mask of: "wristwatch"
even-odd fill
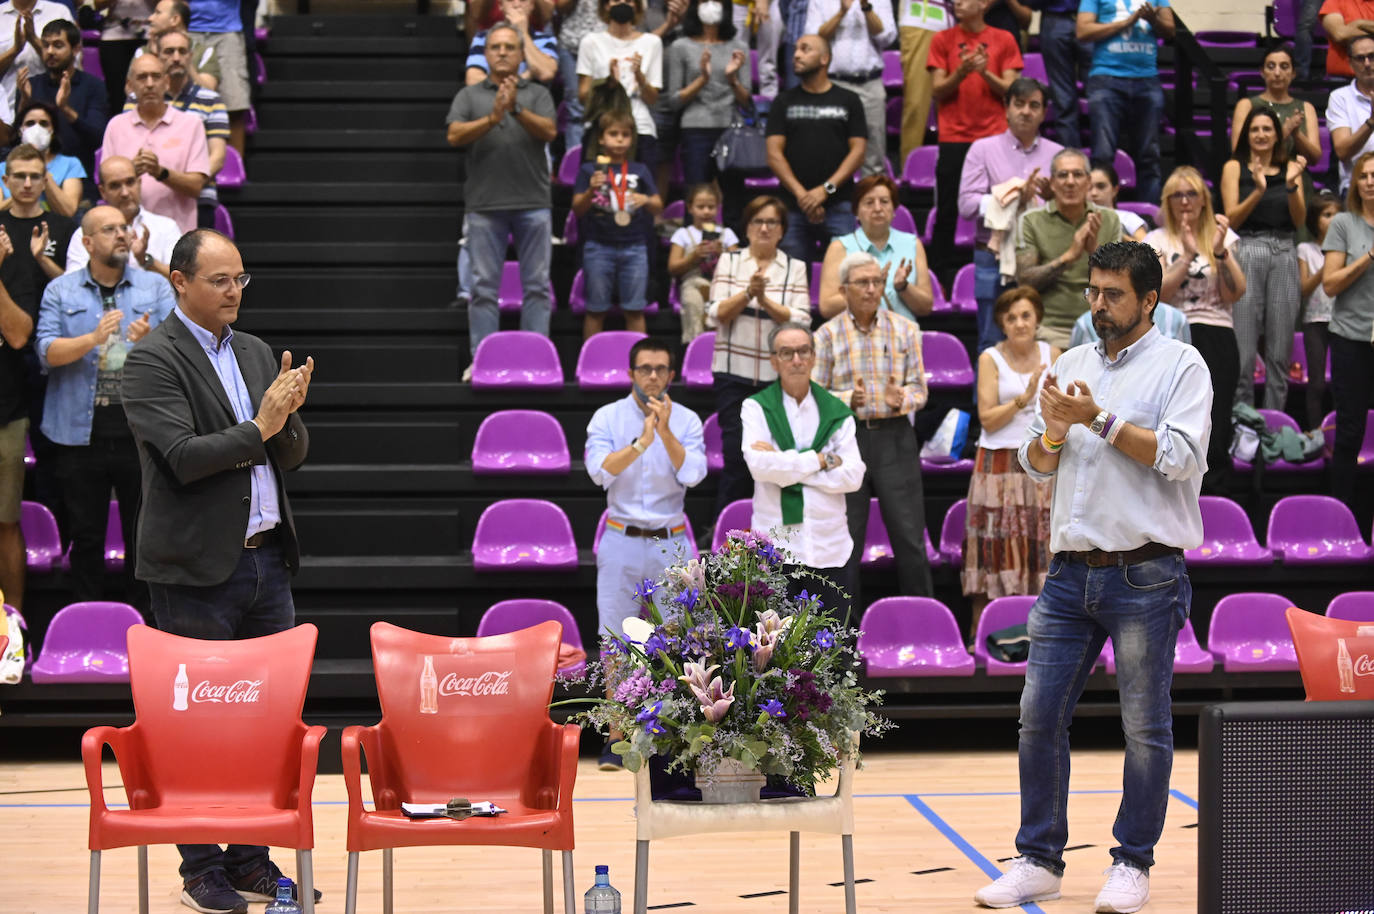
[[[153,256],[149,253],[145,253],[141,261],[141,265],[145,268],[151,268],[154,261]]]
[[[834,453],[825,453],[823,456],[826,471],[833,469],[839,464],[839,458]]]
[[[158,182],[164,182],[168,179],[169,175],[169,169],[163,165],[157,178]]]
[[[827,181],[823,183],[823,188],[829,197],[837,193],[837,188],[832,182]]]
[[[518,117],[522,113],[523,109],[521,105],[517,101],[513,106],[511,110],[511,114]]]
[[[630,445],[638,454],[644,454],[647,450],[646,446],[642,444],[639,438],[635,438]]]
[[[1106,424],[1109,414],[1107,410],[1103,409],[1097,415],[1092,422],[1089,428],[1093,435],[1100,436]]]

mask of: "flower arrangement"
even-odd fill
[[[671,566],[662,581],[644,581],[636,591],[641,621],[628,635],[603,634],[600,660],[591,666],[591,688],[603,682],[611,697],[599,700],[581,717],[600,731],[620,731],[627,736],[611,748],[635,771],[652,755],[668,759],[668,771],[713,773],[723,758],[731,758],[765,775],[779,775],[807,793],[847,756],[856,755],[858,734],[877,735],[892,725],[869,710],[882,695],[859,688],[852,648],[858,633],[845,627],[817,597],[804,591],[790,599],[784,553],[762,534],[734,530],[717,552]]]

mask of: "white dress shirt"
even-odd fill
[[[145,226],[149,233],[147,252],[156,260],[164,264],[169,264],[173,248],[182,235],[180,229],[174,220],[140,208],[133,221],[132,228],[140,238]],[[79,225],[77,230],[72,234],[67,251],[65,273],[71,273],[84,269],[89,261],[89,253],[82,242],[84,234]],[[143,269],[131,254],[128,263],[130,268]]]
[[[1355,133],[1374,113],[1370,98],[1358,89],[1356,81],[1352,80],[1350,84],[1332,91],[1329,96],[1325,115],[1328,128],[1333,131],[1337,128],[1344,127]],[[1366,152],[1374,151],[1374,134],[1356,151],[1347,159],[1338,159],[1340,193],[1344,194],[1350,183],[1354,161]]]
[[[831,470],[820,469],[817,452],[811,449],[819,424],[819,409],[810,391],[800,403],[784,392],[782,402],[796,444],[803,449],[764,451],[752,449],[753,442],[764,441],[780,447],[771,434],[762,406],[754,399],[746,399],[741,407],[743,456],[755,481],[751,528],[769,532],[800,564],[815,568],[837,568],[846,565],[854,545],[847,526],[845,494],[861,487],[866,469],[856,442],[854,418],[846,418],[823,446],[821,453],[834,453],[842,459],[841,465]],[[782,526],[781,489],[796,483],[803,484],[804,521],[799,524]]]
[[[669,429],[683,446],[686,455],[680,468],[675,469],[660,436],[656,434],[646,450],[617,475],[606,471],[602,466],[610,454],[623,448],[642,435],[645,415],[632,394],[597,409],[588,426],[584,458],[589,477],[608,492],[609,519],[650,529],[671,528],[683,522],[685,492],[704,478],[707,472],[702,423],[693,411],[674,402],[669,417]]]
[[[26,42],[0,80],[0,118],[6,123],[12,123],[17,112],[15,107],[18,69],[27,66],[29,78],[35,78],[46,71],[41,52]],[[72,14],[64,4],[50,0],[36,0],[32,13],[35,34],[40,35],[47,22],[58,20],[72,21]],[[0,3],[0,54],[9,51],[14,45],[15,27],[20,15],[14,8],[12,2]]]
[[[1047,427],[1039,408],[1018,453],[1021,465],[1033,479],[1055,481],[1051,513],[1050,551],[1128,551],[1153,542],[1188,550],[1202,544],[1199,497],[1209,437],[1212,385],[1208,368],[1195,347],[1162,336],[1153,325],[1140,340],[1122,350],[1114,361],[1108,361],[1103,344],[1078,346],[1062,354],[1051,370],[1062,390],[1075,381],[1085,381],[1099,407],[1132,424],[1154,431],[1158,440],[1153,466],[1145,467],[1080,424],[1071,426],[1055,472],[1041,474],[1029,463],[1028,448],[1041,446],[1037,440]]]
[[[898,35],[892,4],[884,0],[871,4],[883,27],[876,36],[869,33],[865,13],[858,2],[854,3],[841,20],[830,43],[832,59],[829,69],[832,78],[849,78],[883,68],[882,51],[890,47]],[[840,0],[810,0],[807,12],[805,28],[806,34],[818,34],[821,26],[841,10]]]

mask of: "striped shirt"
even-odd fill
[[[859,419],[891,418],[914,413],[925,405],[928,395],[920,343],[920,332],[916,323],[892,311],[880,308],[875,314],[873,323],[867,331],[860,328],[850,312],[846,311],[827,321],[815,334],[816,359],[812,375],[814,381],[851,406],[856,377],[862,378],[866,396],[864,405],[853,410]],[[883,400],[883,392],[890,378],[896,378],[902,389],[902,404],[895,411]]]
[[[777,378],[769,360],[769,334],[779,323],[751,300],[732,320],[722,323],[717,315],[722,302],[746,290],[752,277],[761,267],[748,247],[723,253],[714,273],[706,315],[706,327],[716,330],[712,370],[714,374],[727,374],[758,384],[770,383]],[[790,310],[789,319],[809,326],[811,321],[809,292],[806,262],[792,258],[780,249],[766,270],[765,296]]]
[[[208,89],[188,79],[182,91],[177,95],[168,99],[171,106],[196,115],[204,124],[207,141],[218,139],[227,143],[230,135],[227,109],[218,91]],[[212,206],[218,204],[217,188],[212,177],[200,194],[198,201]],[[124,111],[136,110],[137,102],[132,96],[125,101]]]

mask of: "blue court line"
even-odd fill
[[[947,839],[990,878],[995,880],[1002,874],[995,864],[984,856],[917,795],[906,795],[905,799]],[[1045,914],[1037,904],[1027,904],[1022,906],[1023,910],[1037,914]]]
[[[1199,809],[1199,802],[1176,789],[1170,789],[1170,795],[1184,803],[1190,807],[1195,811]]]

